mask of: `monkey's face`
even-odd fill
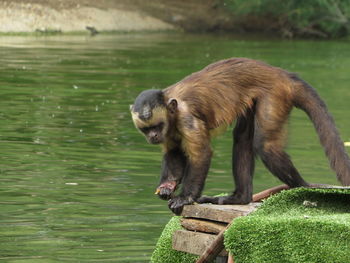
[[[169,122],[171,122],[175,115],[177,107],[177,101],[174,99],[170,99],[166,105],[164,96],[162,90],[145,90],[139,94],[135,101],[134,105],[131,105],[130,109],[131,111],[133,121],[136,127],[146,138],[149,143],[154,144],[159,144],[164,142],[168,133],[169,127],[170,127]]]
[[[159,144],[164,142],[164,133],[163,135],[164,127],[164,122],[160,122],[160,123],[150,126],[139,128],[139,129],[145,136],[148,142],[152,144]]]
[[[166,116],[166,108],[162,107],[157,107],[152,110],[151,118],[145,119],[140,118],[138,112],[131,111],[132,115],[133,121],[136,127],[145,137],[148,142],[152,144],[159,144],[164,142],[168,127],[168,124]]]

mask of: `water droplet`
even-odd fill
[[[72,182],[68,182],[64,184],[69,185],[75,186],[79,184],[78,183]]]

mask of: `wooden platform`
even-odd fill
[[[228,224],[232,222],[235,218],[247,215],[256,209],[260,203],[251,203],[247,205],[222,205],[204,204],[188,205],[184,207],[182,214],[183,218],[181,219],[181,223],[185,230],[178,230],[173,235],[172,243],[173,249],[197,255],[202,255],[206,249],[212,245],[221,233],[222,235]],[[227,252],[223,249],[219,254],[219,257],[216,262],[227,262]]]
[[[232,255],[227,256],[227,253],[224,249],[224,231],[233,223],[235,218],[248,215],[250,213],[256,210],[263,200],[274,194],[279,193],[280,191],[289,189],[289,186],[285,185],[279,185],[253,195],[252,199],[252,203],[245,205],[224,205],[202,204],[189,205],[185,206],[181,215],[183,216],[181,223],[185,230],[179,230],[174,232],[172,242],[173,249],[197,255],[201,255],[197,262],[198,263],[203,263],[212,262],[215,258],[217,263],[234,263]],[[314,187],[318,187],[318,185],[314,185]]]

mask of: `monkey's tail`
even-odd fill
[[[293,74],[291,77],[293,79],[296,86],[296,92],[294,102],[295,106],[305,111],[313,123],[325,152],[325,153],[329,160],[331,168],[336,172],[337,178],[343,185],[350,185],[350,160],[345,148],[344,144],[335,126],[334,120],[328,111],[326,106],[322,99],[319,96],[314,88]]]

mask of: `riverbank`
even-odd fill
[[[296,0],[289,0],[289,4],[276,10],[274,0],[265,0],[262,9],[259,0],[248,7],[242,1],[204,0],[100,0],[9,0],[0,2],[0,33],[41,32],[47,33],[58,32],[79,32],[86,31],[87,26],[94,33],[100,31],[160,31],[179,30],[187,32],[226,32],[244,34],[256,33],[291,38],[303,37],[310,38],[336,38],[348,36],[350,31],[350,19],[347,11],[350,4],[330,3],[325,4],[320,0],[315,4],[306,3],[301,9]]]
[[[123,5],[123,1],[116,2],[109,0],[96,1],[86,0],[79,1],[61,0],[34,0],[24,1],[17,0],[13,1],[6,1],[0,2],[0,32],[5,33],[36,32],[36,31],[45,32],[78,32],[85,31],[87,27],[95,28],[98,31],[148,31],[175,30],[175,26],[172,25],[150,15],[134,10],[128,9]]]

